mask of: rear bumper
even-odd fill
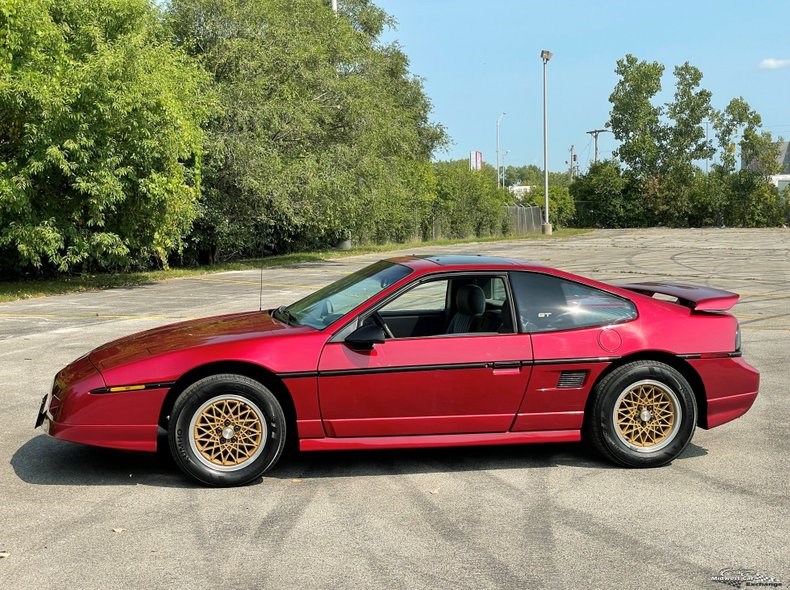
[[[708,407],[706,428],[710,429],[733,420],[745,414],[751,407],[756,399],[758,391],[751,392],[708,400]]]
[[[740,357],[718,358],[692,360],[690,363],[699,374],[704,384],[706,395],[706,407],[700,426],[707,429],[713,428],[733,420],[743,415],[751,408],[758,394],[760,378],[759,372]]]

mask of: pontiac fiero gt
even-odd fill
[[[669,283],[606,284],[533,263],[499,258],[448,255],[403,257],[377,262],[327,286],[289,306],[183,322],[128,336],[101,346],[62,369],[41,406],[38,421],[53,438],[126,450],[153,451],[166,444],[185,473],[203,484],[218,486],[242,485],[255,480],[276,464],[289,441],[303,451],[489,445],[588,440],[607,460],[627,467],[652,467],[669,463],[685,450],[697,426],[711,429],[746,413],[757,396],[760,374],[742,359],[738,321],[726,312],[738,301],[738,295],[713,288]]]

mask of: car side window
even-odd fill
[[[483,288],[487,303],[500,308],[505,304],[507,297],[507,293],[504,280],[500,277],[492,277],[482,283],[481,287]]]
[[[506,281],[503,276],[474,275],[453,275],[452,277],[426,281],[402,293],[377,310],[395,338],[405,338],[447,336],[488,333],[515,333]]]
[[[636,319],[637,313],[634,304],[628,300],[592,287],[550,275],[534,272],[513,272],[510,277],[517,306],[520,331],[532,333],[565,330],[614,324]]]
[[[437,280],[420,284],[401,295],[378,310],[383,313],[401,311],[426,312],[445,310],[448,285],[448,280]]]

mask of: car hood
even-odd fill
[[[241,340],[250,340],[276,336],[286,336],[316,331],[308,326],[290,326],[271,317],[269,311],[256,311],[203,318],[164,326],[130,335],[105,344],[90,353],[90,359],[97,368],[105,370],[149,357],[188,349],[228,343]]]

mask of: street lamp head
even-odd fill
[[[551,51],[546,50],[542,50],[540,54],[541,59],[546,63],[547,62],[552,58],[553,54]]]

